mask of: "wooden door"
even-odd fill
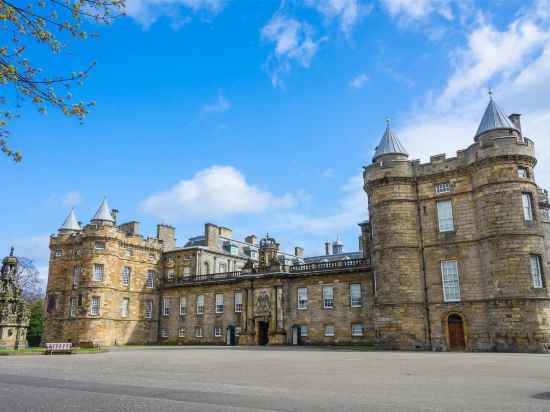
[[[459,315],[453,314],[448,317],[448,323],[449,345],[449,349],[452,351],[465,351],[465,340],[463,320]]]

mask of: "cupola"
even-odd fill
[[[106,199],[104,198],[97,211],[91,221],[95,223],[109,223],[114,224],[115,222]]]
[[[81,228],[76,216],[74,209],[71,209],[70,213],[69,214],[62,225],[59,229],[59,232],[64,233],[76,232],[81,230]]]
[[[475,141],[479,141],[480,136],[489,132],[498,131],[503,131],[510,135],[514,131],[518,133],[521,133],[517,126],[503,112],[493,99],[492,92],[489,92],[490,100],[479,126],[475,136]]]
[[[373,159],[373,163],[377,162],[381,157],[388,155],[397,155],[402,156],[407,159],[409,155],[408,153],[396,135],[393,131],[390,126],[390,120],[386,119],[387,126],[383,136],[375,150],[375,153]]]

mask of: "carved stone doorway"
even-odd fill
[[[257,324],[257,344],[260,345],[267,345],[269,342],[269,323],[266,321],[258,321]]]
[[[451,314],[448,318],[449,351],[464,351],[466,347],[465,343],[465,339],[464,326],[462,317],[457,314]]]

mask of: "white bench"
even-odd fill
[[[52,356],[54,352],[61,353],[72,353],[73,348],[72,347],[72,343],[46,343],[46,349],[45,354],[49,353]]]

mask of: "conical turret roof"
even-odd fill
[[[111,214],[109,206],[105,198],[104,198],[97,211],[92,219],[92,221],[108,221],[114,223],[114,220]]]
[[[71,209],[70,213],[69,214],[62,225],[59,229],[61,231],[77,231],[81,230],[80,224],[79,224],[75,214],[74,209]]]
[[[378,146],[376,147],[374,156],[372,161],[374,162],[380,157],[387,154],[400,154],[406,156],[410,155],[408,153],[398,138],[395,134],[391,129],[389,120],[387,120],[387,126],[383,136]]]
[[[476,138],[482,134],[489,131],[501,129],[510,129],[515,130],[519,132],[517,128],[509,119],[499,107],[496,103],[492,97],[492,93],[490,93],[490,101],[486,109],[477,131]]]

